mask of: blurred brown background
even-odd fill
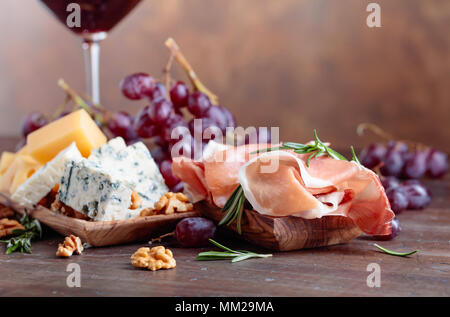
[[[233,111],[241,125],[280,126],[282,140],[303,141],[311,138],[313,128],[317,128],[321,137],[341,146],[352,144],[360,146],[369,141],[356,137],[355,128],[359,122],[375,122],[398,137],[418,140],[450,150],[450,35],[450,1],[380,0],[382,28],[366,27],[366,5],[372,1],[336,0],[144,0],[110,35],[102,44],[101,75],[102,103],[112,109],[125,109],[134,114],[146,103],[129,101],[122,97],[118,87],[120,80],[129,73],[143,71],[159,77],[169,55],[163,43],[168,36],[174,37],[202,80],[221,98],[221,103]],[[56,83],[60,76],[78,90],[84,89],[84,68],[79,39],[58,22],[37,0],[2,0],[0,4],[0,135],[19,135],[21,121],[26,113],[32,110],[52,111],[64,98]],[[184,75],[176,70],[175,75],[184,79]]]

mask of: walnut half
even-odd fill
[[[83,247],[80,238],[76,236],[72,235],[66,237],[63,244],[59,244],[57,249],[56,256],[63,257],[70,257],[74,252],[77,254],[81,254],[83,250]]]
[[[16,220],[9,219],[7,218],[2,218],[4,219],[0,219],[0,237],[8,236],[12,234],[14,229],[26,229]]]
[[[150,270],[155,271],[161,269],[170,269],[176,267],[176,262],[170,249],[166,249],[162,246],[158,246],[153,248],[143,247],[138,249],[131,257],[131,262],[133,266],[140,268],[147,268]]]
[[[154,208],[147,208],[141,211],[140,216],[147,216],[159,214],[172,214],[176,212],[187,212],[193,210],[193,204],[189,202],[188,197],[182,193],[178,193],[168,192],[161,197],[159,201],[155,203]]]

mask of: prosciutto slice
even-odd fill
[[[237,147],[213,146],[209,147],[209,153],[199,162],[181,157],[175,158],[172,166],[174,175],[185,181],[185,191],[195,201],[206,199],[219,207],[223,206],[235,188],[240,184],[243,188],[246,199],[250,202],[254,210],[262,214],[275,217],[292,216],[310,219],[336,215],[349,217],[365,233],[373,235],[391,234],[391,221],[394,216],[383,188],[377,175],[356,163],[334,159],[324,156],[311,160],[308,168],[306,164],[307,155],[287,150],[253,154],[259,145],[248,145]],[[260,149],[277,145],[260,145]]]

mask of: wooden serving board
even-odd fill
[[[26,211],[32,217],[65,236],[72,234],[78,236],[82,241],[94,246],[106,246],[147,240],[172,231],[181,219],[198,215],[196,211],[192,212],[178,213],[167,215],[158,215],[143,217],[139,217],[127,220],[111,221],[94,222],[68,217],[41,206],[31,210],[23,207],[13,201],[6,194],[0,193],[0,204],[10,207],[22,215]]]
[[[325,246],[345,243],[359,236],[362,232],[353,222],[350,218],[341,216],[326,216],[319,219],[305,219],[291,216],[285,217],[273,217],[262,215],[252,210],[244,210],[241,227],[242,231],[241,237],[255,244],[274,251],[286,251]],[[221,220],[224,215],[219,208],[206,202],[195,203],[195,208],[204,216],[211,219],[217,223]],[[235,232],[238,236],[235,223],[227,227],[223,227]]]

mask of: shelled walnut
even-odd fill
[[[159,201],[155,203],[154,208],[148,208],[141,211],[140,216],[148,216],[160,214],[172,214],[176,212],[187,212],[193,210],[193,204],[189,202],[188,197],[182,193],[178,193],[168,192],[161,197]]]
[[[176,262],[170,249],[166,249],[162,246],[158,246],[153,248],[143,247],[138,249],[131,257],[131,262],[133,266],[140,268],[147,268],[153,271],[161,269],[170,269],[176,267]]]
[[[77,211],[61,202],[58,198],[57,196],[55,200],[52,204],[51,203],[50,209],[57,212],[61,213],[63,215],[74,218],[85,220],[90,220],[90,218],[86,215]]]
[[[140,208],[142,205],[143,200],[141,196],[139,195],[137,191],[133,190],[131,194],[131,204],[130,209],[132,209],[132,210]]]
[[[70,257],[73,253],[80,254],[82,253],[83,249],[83,247],[80,238],[76,236],[72,235],[69,236],[64,239],[64,243],[58,245],[58,250],[57,248],[56,256],[63,257]]]
[[[16,220],[5,218],[1,219],[0,220],[0,237],[3,237],[11,235],[15,229],[20,229],[24,230],[25,228]]]

